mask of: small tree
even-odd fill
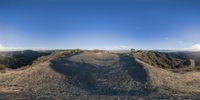
[[[75,49],[76,54],[77,53],[80,53],[82,51],[79,49]]]

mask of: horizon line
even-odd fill
[[[47,49],[38,49],[40,48],[32,49],[34,48],[30,49],[32,48],[28,49],[29,48],[25,49],[0,49],[0,52],[4,52],[8,51],[6,52],[13,51],[23,51],[27,50],[40,51],[56,50],[73,50],[77,49],[84,50],[96,50],[94,49],[109,51],[124,51],[128,50],[131,51],[129,50],[133,49],[135,48],[126,49],[105,49],[93,48],[91,49],[87,48],[89,49],[82,48],[84,49],[78,48],[59,48],[55,49],[51,48]],[[173,51],[188,52],[200,52],[200,50],[187,50],[173,49],[135,49],[136,51],[140,50],[145,51]]]

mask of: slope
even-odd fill
[[[116,54],[103,52],[83,52],[83,53],[72,55],[64,55],[57,57],[52,56],[52,55],[40,58],[40,59],[32,64],[29,68],[12,71],[5,73],[0,74],[0,97],[3,99],[11,99],[15,98],[26,99],[72,99],[76,98],[83,99],[128,99],[151,98],[156,98],[160,99],[174,97],[172,98],[198,98],[200,87],[198,83],[200,82],[200,76],[198,72],[194,73],[181,74],[170,72],[166,70],[159,68],[151,66],[139,60],[134,58],[127,55]]]

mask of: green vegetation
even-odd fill
[[[96,53],[100,52],[104,52],[104,50],[95,49],[92,51]]]
[[[136,50],[132,48],[130,49],[131,53],[134,53]]]
[[[101,50],[97,49],[92,50],[97,53],[97,52],[101,52]]]
[[[57,51],[53,53],[52,52],[52,56],[55,58],[58,58],[63,56],[70,55],[78,54],[82,52],[80,49],[76,49],[72,50],[67,50],[61,51]]]

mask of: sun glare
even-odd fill
[[[197,44],[193,45],[190,49],[193,51],[200,51],[200,44]]]

